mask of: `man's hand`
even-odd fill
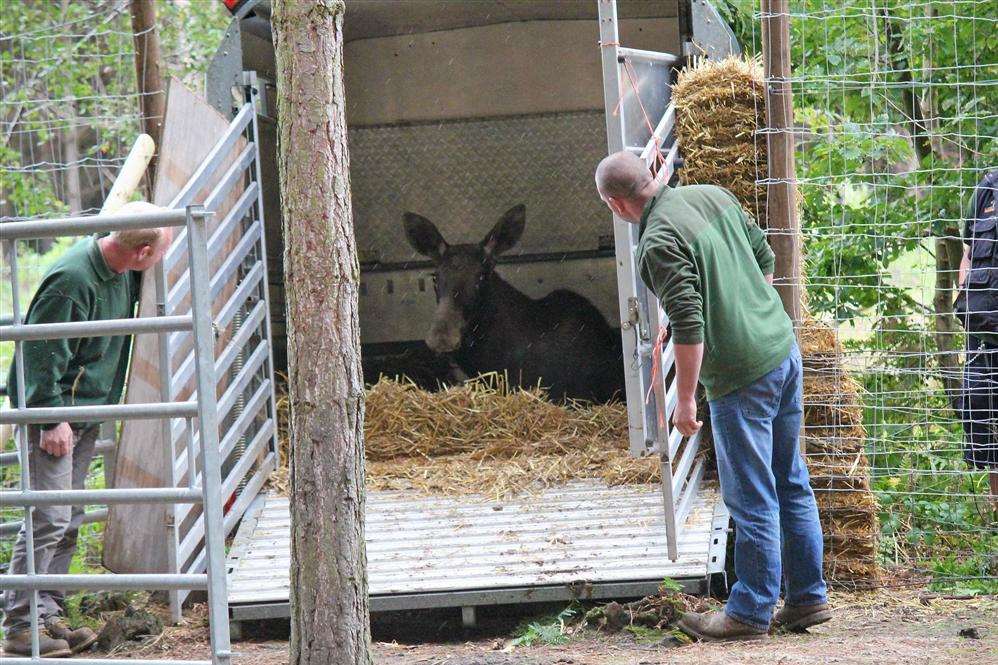
[[[677,403],[673,416],[673,424],[683,436],[691,436],[699,430],[702,426],[702,422],[696,419],[697,413],[696,401],[695,398],[681,399]]]
[[[73,433],[69,423],[64,422],[51,429],[42,431],[41,434],[40,446],[42,450],[56,457],[61,457],[68,454],[72,451],[73,441]]]

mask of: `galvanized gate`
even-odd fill
[[[217,363],[214,357],[214,336],[209,295],[210,279],[206,218],[211,214],[199,206],[151,213],[29,221],[5,224],[2,228],[4,240],[92,234],[131,228],[182,226],[188,252],[187,278],[191,287],[190,311],[179,314],[128,319],[23,325],[19,296],[16,247],[10,254],[13,324],[0,327],[0,341],[14,341],[18,393],[12,397],[15,408],[0,410],[0,423],[16,425],[20,467],[20,489],[0,492],[0,504],[25,508],[24,531],[27,551],[26,574],[3,575],[2,588],[31,591],[31,658],[3,657],[4,664],[61,662],[39,657],[38,591],[43,589],[90,590],[133,589],[158,590],[206,590],[208,594],[212,659],[198,664],[227,665],[231,659],[226,602],[221,464],[223,460],[219,445],[219,411],[215,393]],[[203,573],[74,575],[36,574],[33,552],[33,508],[45,505],[109,505],[143,502],[202,507]],[[138,334],[186,335],[192,339],[193,373],[198,391],[187,400],[165,399],[158,403],[40,408],[26,408],[22,343],[31,340]],[[30,486],[27,426],[33,423],[96,420],[118,421],[152,419],[184,422],[189,432],[196,426],[201,443],[195,448],[188,437],[187,455],[193,461],[187,485],[125,489],[37,491]],[[90,665],[118,663],[119,659],[76,659]],[[136,663],[164,663],[170,661],[132,661]]]
[[[262,194],[255,108],[252,100],[241,107],[227,129],[189,181],[170,204],[171,209],[188,206],[203,189],[211,187],[203,206],[210,213],[225,213],[215,224],[206,244],[210,275],[206,290],[216,343],[215,377],[218,400],[218,421],[224,433],[218,449],[222,463],[221,497],[224,504],[223,533],[228,537],[277,465],[277,422]],[[196,398],[194,350],[189,332],[160,333],[159,366],[162,401]],[[204,518],[194,505],[175,506],[168,523],[170,533],[168,544],[171,573],[199,573],[205,569],[207,557],[204,547]],[[183,230],[156,270],[156,301],[164,316],[189,313],[193,285],[184,267]],[[162,440],[167,443],[172,486],[196,482],[197,478],[189,472],[190,451],[200,448],[200,434],[184,420],[162,423]],[[171,610],[176,621],[180,619],[180,609],[188,591],[171,592]],[[237,150],[240,137],[245,139],[243,149]]]
[[[700,447],[700,433],[686,439],[668,425],[677,401],[677,386],[674,380],[674,349],[667,333],[668,321],[657,298],[642,283],[634,260],[639,233],[636,226],[614,216],[614,233],[619,303],[622,329],[631,454],[637,455],[658,454],[661,460],[663,497],[670,559],[676,560],[678,539],[703,478],[704,460],[696,455]],[[679,146],[674,134],[675,110],[670,101],[672,70],[679,58],[672,54],[626,48],[620,45],[615,0],[598,0],[604,88],[605,113],[609,153],[627,149],[640,156],[654,173],[657,182],[668,183],[675,171]]]

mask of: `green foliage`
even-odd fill
[[[515,632],[510,644],[514,646],[533,646],[537,644],[554,645],[562,644],[568,641],[569,637],[566,631],[566,624],[580,615],[581,610],[578,604],[574,602],[557,614],[522,624]]]
[[[933,237],[959,235],[973,187],[985,170],[998,164],[998,87],[989,84],[998,56],[993,17],[998,15],[998,1],[967,2],[939,1],[800,0],[790,3],[791,50],[795,119],[799,134],[796,166],[800,192],[808,307],[814,316],[843,324],[849,356],[863,367],[867,451],[873,470],[873,487],[881,503],[881,551],[885,561],[926,571],[938,586],[995,590],[997,535],[986,509],[986,478],[968,471],[961,457],[962,431],[940,378],[935,333]],[[748,54],[761,52],[759,0],[719,0],[720,9]],[[924,274],[920,284],[907,283],[897,275],[900,264]],[[927,118],[925,127],[914,123],[913,112]],[[913,137],[927,133],[932,140],[919,142]],[[927,256],[929,263],[911,264]]]

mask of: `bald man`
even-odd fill
[[[158,264],[171,243],[171,228],[122,230],[106,236],[85,238],[66,251],[46,273],[27,310],[25,323],[34,324],[132,318],[139,295],[140,273]],[[119,403],[126,380],[131,336],[122,335],[33,341],[23,343],[24,389],[27,407],[52,407],[113,404]],[[54,422],[28,428],[32,490],[59,490],[82,489],[94,454],[100,423]],[[75,552],[83,514],[82,506],[37,506],[33,512],[33,555],[37,574],[67,574]],[[87,649],[97,640],[97,634],[88,627],[71,628],[64,620],[64,596],[60,590],[39,591],[40,647],[41,657],[64,658]],[[30,591],[7,590],[4,600],[4,652],[9,655],[31,655],[30,624]],[[8,573],[25,574],[30,551],[23,526],[14,545]],[[158,208],[141,201],[122,207],[121,214],[147,212]],[[12,404],[17,394],[16,372],[12,362],[7,384]]]
[[[605,157],[596,170],[596,182],[601,198],[619,218],[641,226],[636,259],[642,280],[659,298],[669,319],[674,348],[678,399],[672,423],[686,437],[700,430],[695,395],[698,382],[704,386],[708,401],[722,495],[736,525],[735,564],[737,578],[724,611],[685,615],[679,625],[689,635],[708,641],[766,639],[772,622],[791,630],[799,630],[831,619],[822,572],[822,533],[807,470],[799,452],[799,436],[802,420],[802,365],[793,327],[772,284],[774,256],[761,229],[748,217],[730,191],[711,185],[673,187],[657,185],[643,161],[627,151]],[[783,581],[785,589],[785,606],[773,617]]]

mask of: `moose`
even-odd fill
[[[436,308],[425,343],[433,352],[446,356],[457,370],[454,379],[491,372],[505,374],[512,385],[527,387],[542,385],[554,400],[573,399],[607,403],[622,393],[623,383],[621,340],[590,300],[570,290],[556,290],[536,301],[512,286],[496,272],[496,258],[516,245],[525,230],[525,204],[510,208],[478,244],[449,244],[431,221],[413,212],[404,213],[404,229],[408,241],[417,252],[433,261]]]

